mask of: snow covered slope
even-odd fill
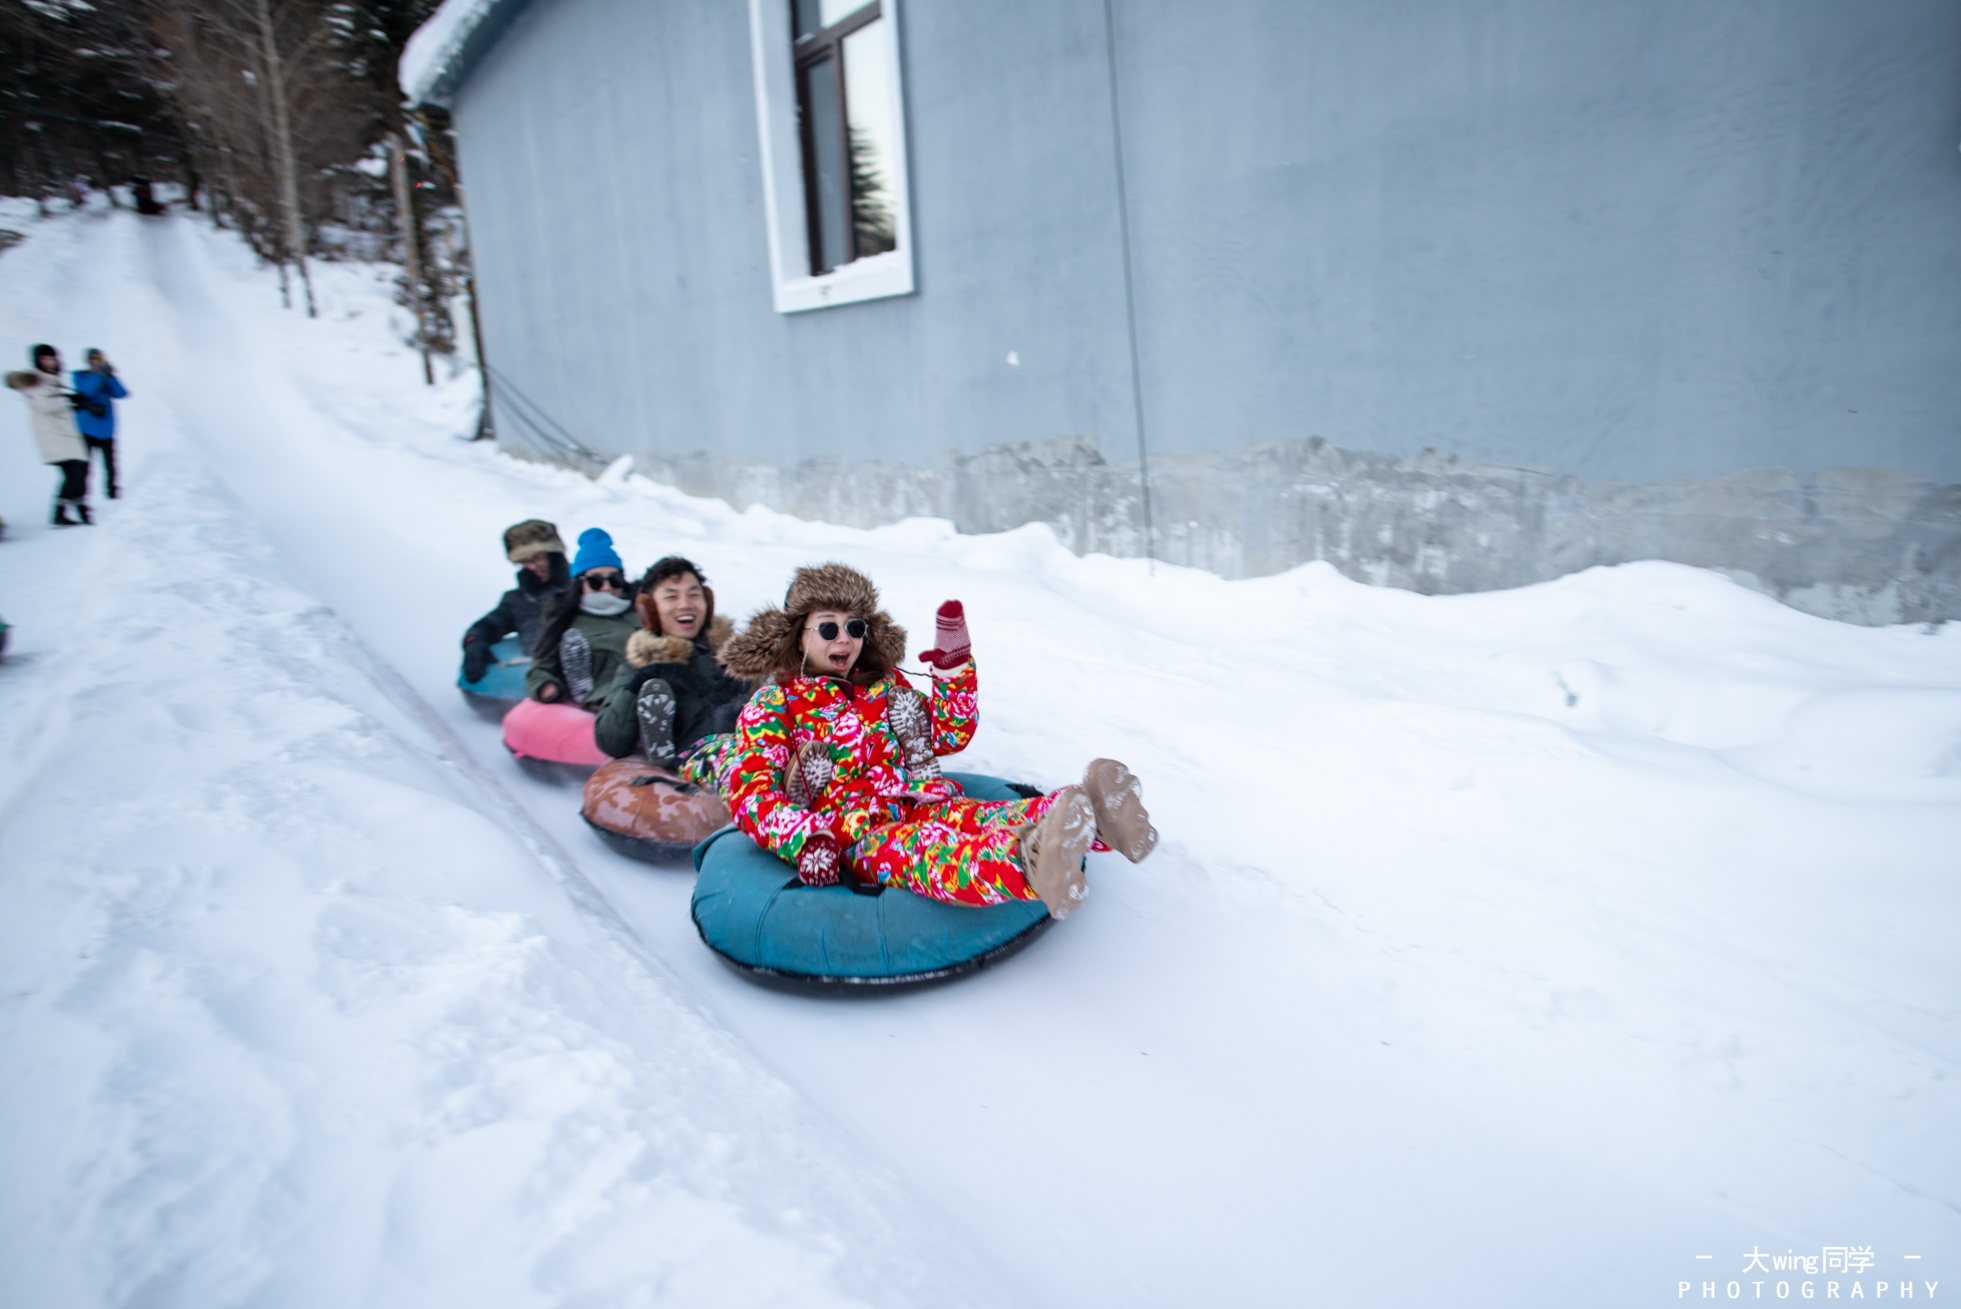
[[[1948,1280],[1961,1239],[1961,1104],[1953,934],[1961,919],[1961,632],[1828,624],[1689,568],[1635,564],[1512,593],[1436,598],[1356,586],[1322,565],[1246,582],[1063,551],[1042,528],[971,539],[929,520],[859,532],[691,499],[616,470],[596,481],[455,440],[472,422],[467,377],[424,389],[382,271],[321,266],[322,319],[286,313],[244,247],[191,221],[100,212],[39,222],[12,212],[29,240],[0,257],[0,336],[105,348],[122,367],[128,493],[89,531],[41,528],[52,474],[32,463],[19,414],[0,417],[0,614],[18,626],[0,688],[0,1300],[43,1305],[1658,1304],[1689,1282],[1739,1278],[1748,1252],[1873,1245],[1865,1280]],[[948,595],[966,600],[983,677],[982,730],[960,766],[1054,785],[1106,752],[1138,769],[1165,844],[1144,866],[1096,857],[1089,906],[1008,966],[936,992],[846,1005],[764,993],[717,965],[687,922],[688,877],[613,857],[579,823],[576,793],[522,777],[451,689],[459,633],[509,582],[496,533],[531,514],[613,531],[631,568],[673,551],[696,558],[732,616],[776,599],[795,564],[839,557],[867,569],[915,632]]]

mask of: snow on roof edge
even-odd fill
[[[398,83],[412,104],[429,104],[447,107],[456,88],[529,0],[444,0],[437,10],[411,36],[398,63]]]

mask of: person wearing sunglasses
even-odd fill
[[[936,613],[936,645],[918,656],[930,669],[931,701],[914,689],[899,667],[907,636],[879,606],[879,592],[867,577],[841,563],[798,569],[779,608],[764,608],[721,649],[720,662],[732,673],[759,684],[725,746],[700,748],[682,767],[685,777],[719,790],[740,830],[792,866],[807,886],[846,884],[865,891],[894,886],[953,904],[976,906],[1039,898],[1057,920],[1074,911],[1086,896],[1082,856],[1091,849],[1116,850],[1136,863],[1157,843],[1136,778],[1117,760],[1092,761],[1082,782],[1033,799],[997,803],[971,800],[941,772],[939,758],[965,749],[977,726],[977,681],[963,605],[950,599]]]
[[[548,615],[526,679],[530,696],[545,703],[587,707],[596,690],[608,687],[625,661],[626,643],[641,626],[633,610],[633,589],[609,533],[592,527],[579,535],[577,551],[570,565],[571,583],[547,607]]]

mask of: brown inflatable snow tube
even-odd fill
[[[585,784],[582,815],[602,840],[621,853],[650,862],[679,862],[688,860],[695,845],[730,822],[727,809],[715,794],[634,755],[600,764]]]

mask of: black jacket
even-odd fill
[[[530,569],[519,569],[516,576],[518,586],[505,592],[495,608],[471,625],[466,631],[462,642],[467,646],[471,641],[481,641],[486,647],[516,632],[527,656],[535,653],[533,646],[543,626],[543,606],[547,596],[563,586],[563,579],[541,580]]]
[[[692,642],[692,651],[685,661],[652,663],[642,667],[622,666],[596,704],[595,741],[601,750],[617,758],[639,750],[636,699],[647,680],[657,677],[667,682],[675,694],[676,704],[673,738],[677,752],[684,753],[704,736],[734,730],[735,720],[753,689],[745,682],[730,677],[717,662],[713,651],[727,638],[726,620],[716,620],[708,633]]]

